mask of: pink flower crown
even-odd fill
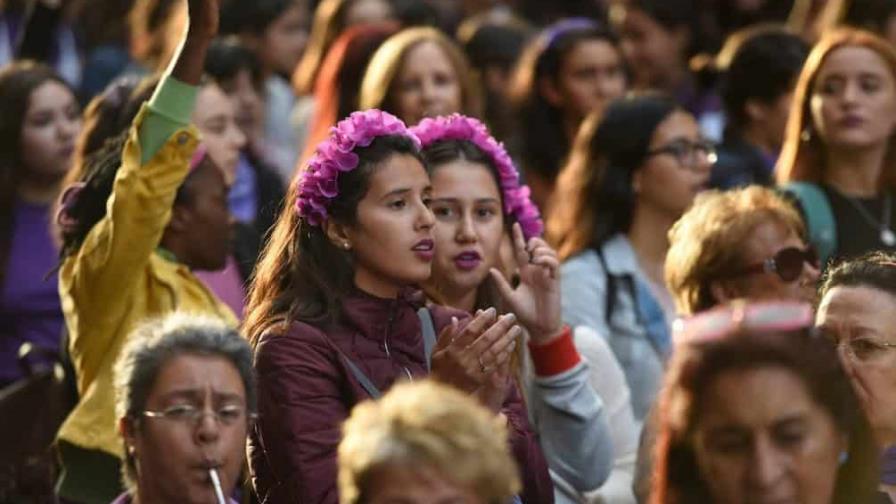
[[[505,148],[490,135],[486,126],[477,119],[457,114],[425,119],[409,130],[420,139],[423,149],[439,141],[446,140],[464,140],[472,143],[486,154],[492,161],[498,173],[499,183],[503,196],[505,214],[513,216],[520,225],[526,239],[541,235],[544,227],[538,207],[530,200],[530,190],[528,186],[520,184],[519,174]]]
[[[396,135],[407,137],[419,148],[421,142],[406,126],[400,119],[386,112],[375,109],[354,112],[330,129],[329,138],[320,143],[305,169],[300,175],[295,206],[298,213],[309,225],[318,226],[327,220],[329,203],[338,195],[338,177],[340,173],[352,171],[359,165],[359,158],[354,149],[370,146],[375,138],[383,136]]]

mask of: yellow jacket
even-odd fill
[[[129,332],[144,319],[160,316],[176,310],[216,315],[236,326],[238,322],[232,312],[209,291],[185,266],[165,259],[156,250],[170,218],[177,190],[188,174],[190,159],[198,143],[198,134],[193,126],[178,129],[145,164],[141,166],[141,145],[138,139],[138,130],[148,111],[145,104],[131,127],[122,155],[122,164],[114,180],[113,191],[107,203],[107,215],[92,228],[77,252],[65,259],[59,274],[59,289],[69,337],[69,349],[76,373],[80,401],[62,425],[57,437],[85,449],[100,450],[123,459],[123,446],[117,430],[113,376],[114,366]]]

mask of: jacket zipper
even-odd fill
[[[395,316],[397,302],[393,302],[390,306],[389,315],[383,340],[384,344],[384,349],[387,357],[391,358],[391,354],[389,349],[388,340],[389,335],[390,335]],[[413,377],[409,370],[406,366],[400,365],[404,371],[410,381],[413,381]]]

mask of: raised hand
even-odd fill
[[[514,256],[519,269],[520,284],[514,289],[500,271],[494,267],[490,272],[501,295],[537,344],[562,333],[561,295],[558,272],[559,260],[554,250],[541,238],[532,238],[526,244],[519,224],[513,224],[513,234]]]
[[[219,16],[220,0],[188,0],[189,25],[188,36],[195,36],[212,39],[217,35],[219,26]]]
[[[516,343],[523,331],[516,323],[516,316],[509,314],[498,317],[495,308],[479,312],[463,329],[455,320],[441,332],[432,357],[432,374],[435,379],[471,393],[485,385],[490,374],[494,372],[510,361]]]

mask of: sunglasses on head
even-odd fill
[[[794,247],[788,247],[780,250],[772,257],[762,262],[748,266],[739,271],[736,275],[741,275],[759,273],[774,273],[784,282],[793,282],[799,278],[803,270],[803,265],[807,263],[817,269],[819,266],[819,258],[814,248],[810,246],[804,249]]]

